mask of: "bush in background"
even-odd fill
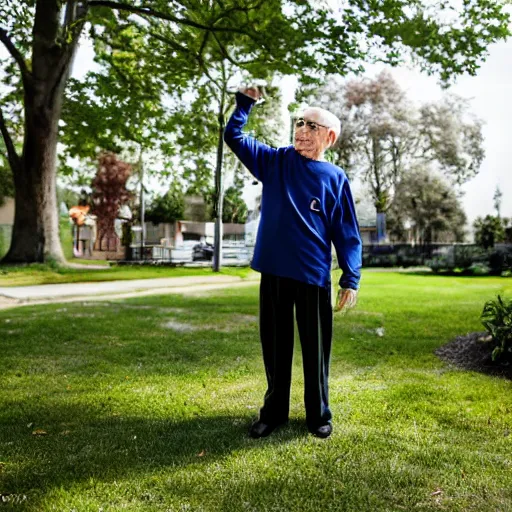
[[[505,300],[499,294],[496,300],[491,300],[485,303],[481,317],[482,323],[485,327],[491,338],[491,343],[495,344],[492,353],[492,360],[505,359],[512,360],[512,300]]]

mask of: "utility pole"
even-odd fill
[[[223,238],[222,227],[223,195],[223,186],[222,173],[223,161],[224,139],[226,96],[226,88],[227,80],[224,62],[222,62],[222,85],[219,89],[220,98],[219,99],[218,124],[218,135],[217,158],[215,174],[215,212],[216,216],[215,221],[214,241],[213,272],[219,272],[221,267],[222,251],[222,242]]]
[[[140,182],[140,211],[141,233],[140,260],[144,260],[145,234],[145,205],[144,182],[144,169],[142,155],[142,145],[140,148],[139,159],[138,166],[139,164]]]
[[[218,118],[219,126],[216,169],[215,174],[215,197],[216,203],[215,207],[216,217],[215,221],[214,244],[213,269],[214,272],[219,272],[221,267],[222,249],[222,224],[223,202],[223,190],[222,169],[224,142],[223,138],[225,121],[224,114],[224,92],[222,92],[222,100],[220,105]]]

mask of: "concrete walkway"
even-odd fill
[[[8,287],[0,287],[0,309],[4,309],[18,306],[40,304],[79,301],[83,300],[96,301],[174,293],[183,294],[191,294],[229,287],[230,288],[257,284],[259,280],[259,274],[249,278],[243,279],[237,276],[216,275],[132,280],[100,282],[74,283],[30,286]]]

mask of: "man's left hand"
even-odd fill
[[[355,306],[357,299],[357,290],[346,288],[340,288],[338,292],[337,299],[334,309],[335,312],[341,311],[345,311]]]

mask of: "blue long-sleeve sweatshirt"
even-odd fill
[[[343,273],[339,283],[341,287],[357,289],[360,278],[362,245],[352,196],[348,180],[342,169],[326,161],[318,161],[302,156],[291,146],[274,149],[241,132],[256,101],[241,93],[236,93],[237,106],[227,124],[224,136],[226,142],[245,166],[263,185],[261,215],[254,254],[251,266],[256,271],[293,279],[322,287],[330,286],[331,252],[331,241],[334,245],[340,267]]]

